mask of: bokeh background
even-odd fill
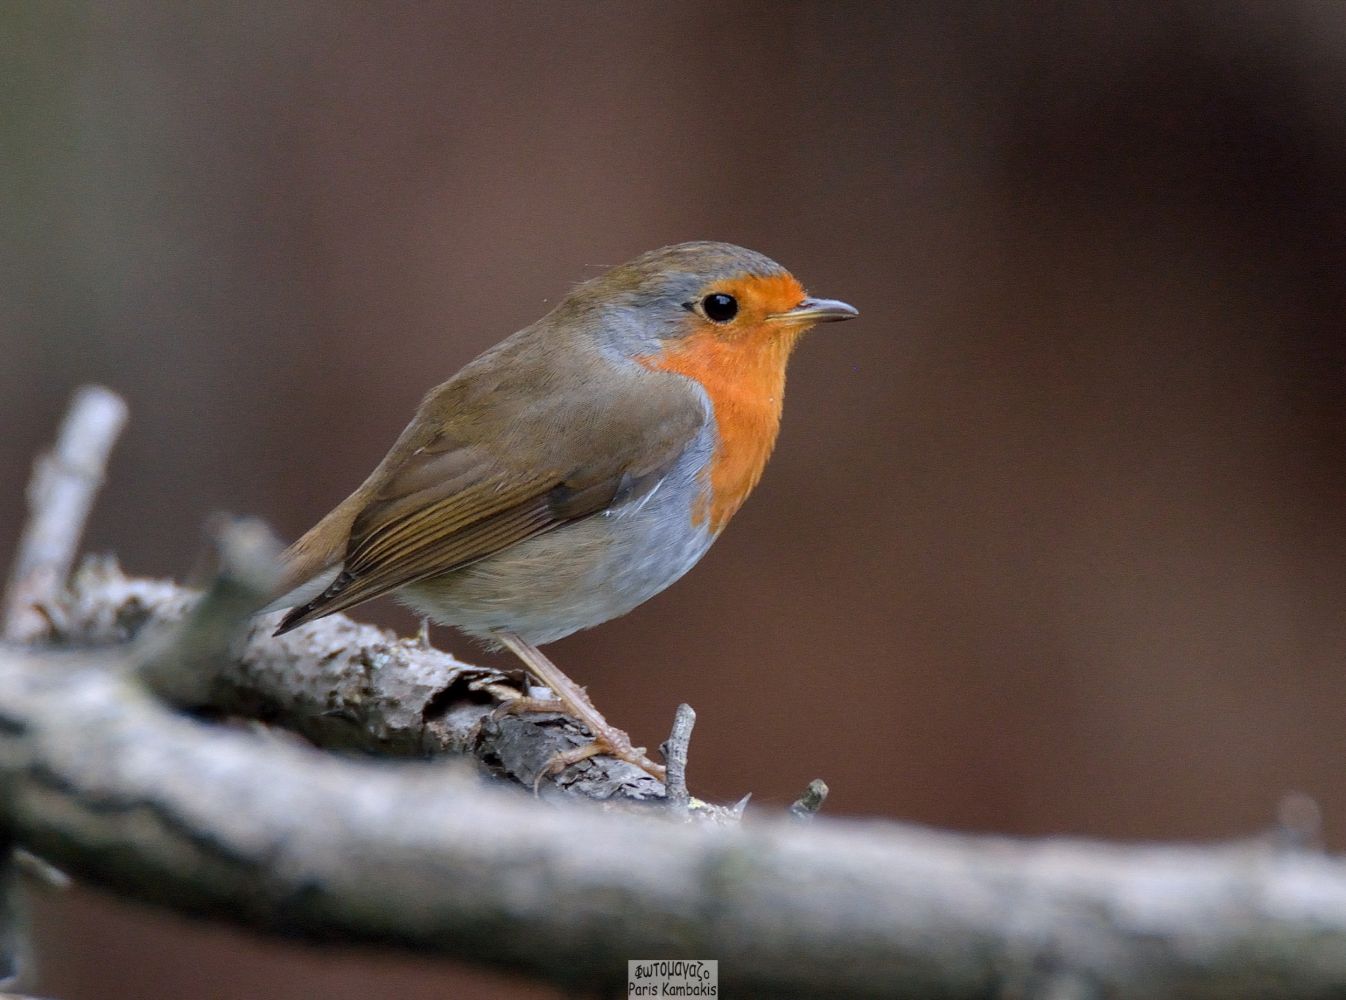
[[[10,554],[22,515],[22,481],[76,385],[93,379],[126,394],[133,414],[88,537],[136,572],[183,575],[201,548],[203,519],[219,508],[262,515],[292,538],[346,494],[383,454],[425,389],[553,304],[569,285],[654,246],[700,237],[738,241],[784,261],[816,292],[857,303],[861,321],[815,331],[796,354],[780,447],[758,492],[706,560],[680,584],[626,618],[552,646],[552,652],[640,742],[659,743],[680,700],[699,710],[691,779],[698,794],[782,808],[816,775],[831,784],[830,813],[894,817],[964,830],[1125,838],[1232,838],[1265,831],[1284,792],[1302,789],[1321,803],[1330,845],[1346,847],[1346,346],[1342,326],[1346,228],[1346,5],[1335,0],[967,3],[222,3],[48,2],[0,6],[0,205],[0,559]],[[307,951],[77,893],[38,900],[46,992],[63,997],[552,996],[508,979],[394,955]],[[386,601],[359,614],[409,631],[416,623]],[[470,644],[442,629],[440,643],[472,657]]]

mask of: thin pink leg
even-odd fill
[[[582,759],[602,753],[628,762],[663,780],[666,768],[645,757],[645,748],[634,748],[627,734],[609,724],[593,705],[582,688],[569,678],[536,647],[510,632],[501,631],[494,634],[497,639],[520,659],[537,680],[546,685],[577,719],[585,725],[594,737],[594,745],[554,757],[545,771],[553,771]]]

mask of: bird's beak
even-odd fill
[[[796,306],[784,312],[772,314],[766,318],[770,322],[785,324],[831,322],[846,320],[857,317],[860,313],[856,308],[844,302],[837,300],[807,297]]]

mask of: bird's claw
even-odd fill
[[[551,757],[539,772],[534,782],[534,793],[538,793],[542,780],[550,775],[557,774],[570,766],[595,756],[606,755],[633,765],[661,781],[665,780],[666,768],[645,756],[646,747],[632,747],[626,734],[614,729],[607,734],[596,736],[590,743],[557,753]]]

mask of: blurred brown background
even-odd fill
[[[1300,788],[1322,803],[1331,844],[1346,847],[1346,448],[1343,266],[1346,262],[1346,5],[1338,2],[948,3],[242,3],[198,5],[109,1],[0,7],[4,219],[0,247],[0,558],[13,550],[29,459],[50,437],[72,387],[96,379],[127,395],[133,415],[88,538],[138,572],[181,575],[200,549],[202,519],[218,508],[261,514],[291,538],[357,484],[402,427],[423,390],[554,303],[570,284],[654,246],[698,237],[737,241],[779,258],[817,292],[857,303],[861,322],[816,330],[796,355],[781,444],[760,490],[698,570],[629,617],[551,647],[614,720],[654,746],[683,699],[699,710],[691,779],[698,794],[783,806],[815,775],[832,785],[831,813],[888,816],[962,829],[1125,838],[1225,838],[1265,829],[1283,792]],[[40,902],[47,992],[64,997],[551,996],[444,964],[282,947],[80,894]],[[411,617],[384,603],[360,614],[410,631]],[[472,647],[444,629],[437,640],[471,657]]]

